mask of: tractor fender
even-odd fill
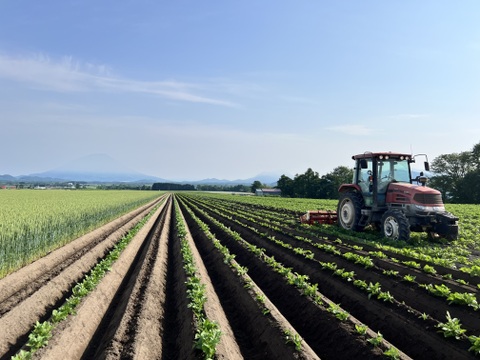
[[[361,189],[359,185],[355,184],[343,184],[339,187],[338,192],[341,193],[349,191],[357,191],[361,193]]]

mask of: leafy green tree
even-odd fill
[[[474,146],[471,153],[472,161],[472,166],[474,166],[478,171],[480,168],[480,143],[479,143],[475,145]]]
[[[319,194],[320,184],[320,180],[318,172],[314,172],[310,167],[305,173],[300,175],[296,175],[294,179],[294,191],[295,197],[306,198],[317,198]]]
[[[430,181],[429,186],[433,187],[441,191],[444,196],[451,197],[454,202],[457,202],[460,189],[460,185],[466,174],[473,170],[474,168],[472,161],[472,152],[467,151],[459,153],[443,154],[433,160],[431,168],[436,175]]]
[[[251,192],[255,193],[256,190],[259,189],[266,187],[265,185],[260,182],[260,181],[257,180],[253,182],[251,186]]]
[[[441,155],[434,159],[432,163],[432,168],[434,172],[441,174],[448,175],[452,180],[456,181],[462,178],[470,171],[474,168],[472,161],[472,152],[465,151],[460,153],[445,154]]]
[[[277,182],[277,188],[279,188],[282,192],[282,196],[287,197],[294,197],[294,181],[289,177],[283,174]]]
[[[332,171],[332,172],[320,177],[318,173],[309,168],[304,174],[297,174],[292,181],[292,179],[284,175],[283,174],[277,182],[277,187],[282,190],[282,196],[296,197],[301,198],[319,198],[338,199],[338,187],[344,183],[350,183],[353,177],[353,169],[343,166],[339,166]]]
[[[480,204],[480,168],[473,171],[468,172],[462,179],[458,181],[458,188],[456,192],[454,197],[454,201],[458,203],[473,204]]]
[[[332,172],[322,176],[321,180],[322,184],[321,189],[321,198],[334,199],[338,199],[338,189],[342,184],[347,183],[351,183],[353,176],[353,169],[349,168],[345,166],[337,166]]]
[[[461,203],[480,203],[480,143],[473,146],[472,150],[458,153],[446,154],[441,155],[434,159],[431,167],[435,175],[430,179],[429,186],[437,189],[442,192],[446,201]]]

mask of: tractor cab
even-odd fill
[[[360,155],[356,155],[352,157],[356,162],[354,174],[353,183],[358,186],[358,190],[362,193],[366,207],[370,207],[381,208],[386,206],[386,194],[388,186],[392,183],[407,183],[411,185],[412,181],[410,163],[414,161],[410,155],[391,153],[365,153]],[[428,162],[425,162],[426,170],[428,170]]]

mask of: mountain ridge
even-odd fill
[[[280,176],[276,176],[271,173],[262,173],[257,176],[245,179],[228,180],[224,179],[210,178],[199,180],[171,180],[145,174],[132,170],[125,166],[115,159],[105,154],[91,154],[89,155],[75,159],[63,165],[47,171],[25,175],[13,176],[8,174],[0,175],[0,181],[7,182],[76,182],[99,183],[149,183],[162,182],[198,185],[237,185],[241,184],[250,185],[255,181],[259,181],[265,184],[271,184],[276,183]]]

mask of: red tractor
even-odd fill
[[[458,218],[446,211],[439,191],[426,186],[427,179],[422,172],[413,179],[410,164],[415,162],[415,156],[407,154],[386,152],[366,152],[352,157],[355,162],[353,184],[342,184],[339,189],[339,200],[337,210],[337,222],[342,228],[361,232],[367,225],[373,225],[380,229],[385,237],[394,240],[409,240],[411,231],[426,232],[432,236],[438,236],[451,240],[458,238]],[[425,171],[429,171],[428,159],[424,163]]]

